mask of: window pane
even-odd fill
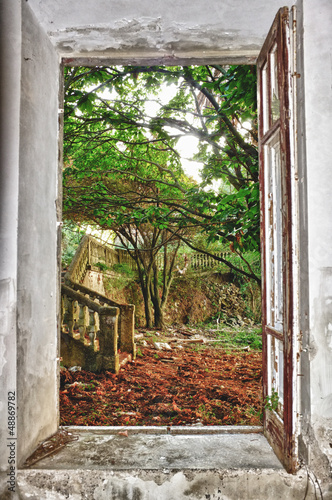
[[[283,315],[283,283],[282,260],[282,201],[281,178],[280,145],[280,137],[277,132],[265,147],[265,163],[266,169],[265,202],[267,209],[267,216],[265,220],[266,248],[266,276],[267,324],[279,331],[282,331]]]
[[[277,49],[275,45],[270,54],[270,74],[271,108],[271,126],[280,118],[280,105],[278,83],[278,70]]]

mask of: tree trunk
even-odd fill
[[[159,303],[155,304],[154,305],[154,326],[159,329],[163,330],[165,327],[164,310],[160,305]]]
[[[152,328],[153,324],[152,320],[151,301],[151,294],[150,289],[151,277],[146,275],[144,277],[144,273],[139,269],[138,268],[139,274],[139,278],[143,297],[144,303],[145,316],[146,324],[146,328]]]
[[[146,328],[152,328],[152,313],[150,305],[150,295],[148,290],[145,285],[143,286],[142,287],[142,291],[144,303],[145,316],[146,324]]]
[[[157,328],[162,329],[165,327],[164,320],[164,309],[161,304],[161,299],[159,293],[160,293],[158,280],[159,276],[159,271],[157,263],[154,263],[153,268],[153,273],[152,280],[150,284],[150,293],[154,311],[154,326]]]

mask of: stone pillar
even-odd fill
[[[99,339],[100,345],[100,353],[103,355],[102,368],[114,371],[117,374],[119,370],[119,357],[117,349],[118,335],[118,321],[119,309],[115,307],[114,308],[106,307],[101,309],[99,313],[100,327]]]
[[[121,323],[120,344],[120,348],[122,352],[126,352],[132,355],[132,359],[136,359],[136,348],[134,340],[134,331],[135,309],[135,305],[121,305]]]

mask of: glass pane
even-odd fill
[[[284,362],[283,343],[272,335],[268,335],[267,341],[268,355],[268,397],[266,403],[268,409],[276,411],[281,416],[282,409],[284,398],[284,390],[283,386],[284,382],[284,378],[283,374],[284,368]]]
[[[278,376],[278,387],[279,401],[282,405],[283,404],[284,398],[284,360],[283,343],[279,341],[278,340],[279,354],[279,360],[278,369],[279,367]]]
[[[266,276],[267,324],[279,331],[282,331],[283,315],[283,282],[282,259],[282,201],[281,178],[280,145],[279,134],[276,134],[265,147],[265,157],[266,175],[265,196],[266,214],[265,223],[266,245]]]
[[[267,64],[265,64],[262,70],[262,93],[263,115],[263,132],[264,134],[268,131],[269,127],[269,97],[268,87],[267,68]]]
[[[270,73],[271,107],[271,126],[280,118],[280,105],[278,83],[278,67],[277,50],[276,45],[272,50],[270,54]]]

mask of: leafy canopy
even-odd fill
[[[259,208],[256,97],[256,76],[254,66],[231,66],[226,68],[216,65],[209,66],[175,67],[150,66],[128,67],[65,68],[64,185],[64,215],[69,219],[88,222],[117,231],[125,226],[145,224],[169,232],[194,248],[208,252],[208,243],[220,242],[243,257],[243,267],[238,270],[259,282],[259,278],[245,261],[245,251],[259,251]],[[198,183],[184,173],[177,147],[180,137],[193,136],[199,140],[198,152],[192,158],[202,163],[202,182]],[[198,234],[204,234],[207,244],[204,249],[196,247]],[[210,187],[213,180],[219,180],[220,188],[217,192]],[[170,98],[166,100],[165,91],[167,87],[175,89]]]

